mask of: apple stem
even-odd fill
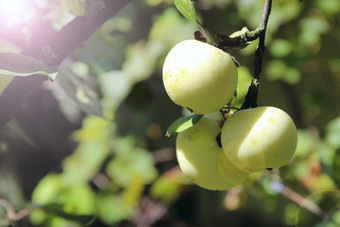
[[[254,80],[253,78],[250,87],[249,85],[248,91],[246,95],[245,100],[242,105],[240,109],[245,109],[257,107],[257,102],[258,92],[260,84],[259,80],[254,78]]]
[[[259,27],[255,31],[259,32],[259,41],[255,52],[254,69],[253,79],[250,86],[249,87],[244,103],[242,105],[241,109],[245,109],[255,107],[257,107],[257,100],[258,92],[260,85],[260,75],[262,71],[262,65],[263,57],[265,49],[265,35],[269,18],[269,17],[271,10],[272,0],[266,0],[265,2],[261,20]]]
[[[216,138],[217,145],[221,148],[222,148],[221,137],[221,133],[219,133]]]
[[[201,23],[196,19],[195,21],[204,35],[207,40],[209,44],[214,45],[214,41],[213,43],[209,36],[207,32],[205,30]]]

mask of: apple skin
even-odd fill
[[[229,176],[228,169],[219,168],[218,161],[220,154],[224,155],[222,148],[218,146],[216,139],[217,136],[221,131],[223,120],[221,113],[217,112],[212,114],[204,115],[194,126],[178,134],[176,142],[176,152],[179,165],[182,172],[196,184],[203,188],[210,190],[226,190],[234,187],[241,182],[238,178],[235,183],[233,178],[230,178],[229,182],[224,179],[219,170],[222,169],[224,176]],[[237,173],[237,169],[233,168],[231,174]]]
[[[232,97],[236,89],[238,77],[236,65],[228,54],[213,46],[196,40],[186,40],[179,43],[172,48],[166,58],[163,67],[163,82],[167,93],[173,102],[185,108],[191,109],[194,113],[203,114],[207,114],[215,112],[222,108]]]
[[[297,144],[297,133],[295,125],[293,121],[287,113],[275,107],[258,107],[250,109],[242,110],[236,112],[230,116],[223,126],[221,134],[221,141],[224,152],[228,159],[240,170],[251,172],[256,172],[268,168],[278,168],[288,163],[294,155]]]
[[[224,180],[235,186],[243,183],[246,181],[250,173],[248,172],[242,171],[234,166],[229,159],[228,159],[222,149],[222,153],[221,151],[218,158],[218,166],[220,173]]]

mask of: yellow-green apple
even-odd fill
[[[288,114],[280,109],[273,107],[257,107],[249,109],[237,111],[229,117],[223,126],[221,134],[221,143],[226,157],[239,169],[250,172],[256,172],[268,168],[278,168],[288,163],[294,155],[297,144],[297,133],[295,125],[293,121]]]
[[[202,114],[208,114],[220,110],[232,98],[235,92],[238,78],[237,73],[237,68],[230,55],[219,49],[209,44],[194,40],[186,40],[179,43],[172,48],[166,58],[163,67],[163,82],[167,93],[174,103],[191,110],[195,113]]]
[[[219,161],[219,156],[224,154],[222,149],[218,144],[216,139],[220,132],[224,121],[221,113],[217,112],[211,114],[205,115],[192,127],[178,134],[176,142],[176,152],[179,165],[183,173],[188,177],[196,184],[206,189],[213,190],[224,190],[232,188],[241,183],[245,180],[248,174],[239,170],[234,167],[230,167],[231,163],[226,164],[226,160]]]

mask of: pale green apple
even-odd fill
[[[231,177],[238,174],[237,169],[233,167],[229,175],[229,167],[224,169],[224,165],[219,169],[218,161],[220,154],[224,155],[222,148],[218,146],[216,138],[220,132],[224,121],[221,113],[217,112],[206,115],[190,128],[178,134],[176,144],[176,152],[179,165],[184,175],[191,179],[193,182],[203,188],[211,190],[226,190],[234,187],[241,181],[236,181]],[[223,173],[229,181],[225,180],[219,170],[221,169]]]
[[[173,102],[183,107],[191,109],[194,112],[200,114],[208,114],[219,110],[231,99],[235,92],[238,78],[236,66],[230,55],[215,47],[206,43],[194,40],[186,40],[179,43],[172,48],[166,58],[163,67],[163,82],[167,93]]]
[[[218,167],[221,175],[224,179],[226,181],[233,185],[237,185],[241,184],[246,181],[250,173],[248,172],[242,171],[233,165],[230,161],[226,156],[224,152],[220,152],[218,159]]]
[[[255,172],[268,168],[278,168],[288,163],[294,155],[297,143],[297,133],[295,125],[293,121],[287,113],[275,107],[258,107],[255,108],[238,111],[231,115],[225,123],[222,129],[221,138],[222,147],[227,158],[239,169],[244,171]]]

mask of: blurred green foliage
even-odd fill
[[[70,124],[77,125],[77,129],[68,131],[69,144],[72,148],[58,165],[60,171],[47,171],[36,185],[34,191],[24,199],[18,185],[7,178],[8,170],[0,168],[0,195],[12,203],[17,210],[28,206],[30,210],[29,222],[23,222],[22,226],[64,227],[71,226],[196,226],[340,226],[340,214],[338,210],[340,199],[340,113],[339,96],[340,86],[340,60],[338,51],[340,40],[340,2],[336,0],[274,0],[267,30],[266,49],[258,104],[280,107],[291,115],[299,130],[299,142],[295,157],[289,164],[277,170],[254,176],[245,185],[223,192],[210,192],[193,185],[182,175],[177,166],[175,154],[175,137],[165,138],[166,129],[176,119],[188,113],[169,101],[162,84],[161,77],[162,62],[170,48],[180,41],[193,38],[194,31],[199,29],[196,23],[182,16],[171,0],[134,1],[109,20],[79,48],[60,65],[56,82],[50,82],[52,93],[59,104],[58,108]],[[243,28],[256,29],[260,21],[264,0],[200,0],[195,6],[200,21],[209,34],[220,32],[230,34]],[[234,50],[230,53],[240,62],[236,106],[241,106],[248,89],[252,76],[254,53],[257,43],[256,40],[243,50]],[[71,15],[83,15],[86,11],[86,0],[70,1],[55,1],[49,20],[57,27]],[[34,135],[11,134],[14,140],[0,139],[0,154],[14,152],[18,140],[34,141]],[[54,119],[54,112],[50,112],[50,119]],[[1,210],[0,214],[4,218],[6,212]],[[0,135],[7,135],[4,129]],[[9,224],[2,217],[0,221]],[[16,189],[8,189],[10,184]],[[33,145],[24,144],[27,148]]]

